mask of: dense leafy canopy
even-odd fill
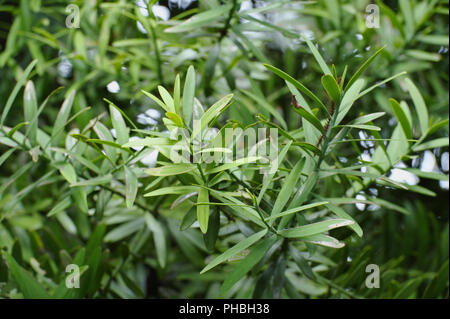
[[[0,15],[4,16],[0,36],[0,297],[9,298],[403,298],[448,298],[448,158],[448,1],[377,1],[379,25],[373,29],[367,22],[369,1],[244,1],[240,0],[158,1],[0,1]],[[266,135],[257,146],[244,143],[245,132],[260,129],[277,131],[277,137]],[[380,289],[366,287],[367,265],[380,266]],[[79,266],[80,288],[68,287],[69,265]],[[223,159],[237,149],[243,150],[243,157],[220,163],[207,160],[211,152]],[[254,152],[259,146],[275,151],[276,170],[270,170],[275,161]],[[174,157],[179,136],[184,143]]]

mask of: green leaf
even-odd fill
[[[28,81],[25,87],[23,100],[24,106],[24,118],[26,122],[30,123],[37,114],[37,102],[35,90],[34,85],[32,81]],[[36,144],[37,133],[38,125],[37,121],[34,121],[29,128],[29,138],[32,145]]]
[[[281,124],[284,129],[287,129],[287,125],[285,120],[275,108],[271,105],[263,98],[257,95],[252,93],[245,90],[240,89],[240,91],[258,103],[258,106],[260,106],[267,111]]]
[[[116,140],[118,144],[122,145],[128,142],[129,138],[129,130],[125,123],[124,119],[122,116],[121,112],[115,107],[111,104],[110,103],[109,107],[112,123],[114,130],[115,128],[116,136],[117,136]]]
[[[436,298],[441,294],[445,294],[445,287],[446,287],[449,280],[449,260],[447,257],[447,260],[443,263],[441,267],[434,277],[430,282],[426,288],[423,294],[423,298]]]
[[[231,4],[227,5],[219,6],[213,9],[197,14],[177,25],[169,28],[165,29],[165,32],[174,33],[184,32],[194,30],[196,30],[201,27],[210,25],[212,21],[213,22],[217,21],[217,19],[226,15],[228,11],[232,8]]]
[[[145,221],[144,222],[144,217],[140,217],[138,218],[132,220],[132,221],[124,223],[108,232],[105,237],[104,240],[106,242],[116,242],[136,232],[141,229],[144,225]]]
[[[9,131],[7,135],[10,137],[13,137],[15,132],[19,130],[20,128],[29,124],[29,122],[22,122],[18,124]]]
[[[59,202],[48,212],[46,216],[49,217],[56,215],[62,212],[70,206],[72,202],[70,196],[68,196],[63,199],[63,200]]]
[[[447,137],[442,137],[444,138],[439,138],[423,143],[420,144],[416,146],[413,146],[413,151],[418,152],[423,151],[429,149],[443,147],[449,146],[449,138]]]
[[[30,299],[45,299],[49,298],[49,296],[42,286],[25,270],[20,266],[10,254],[5,254],[5,258],[11,273],[14,279],[18,285],[20,290],[25,298]]]
[[[199,123],[194,124],[193,128],[193,132],[191,137],[192,139],[194,138],[203,131],[214,118],[220,114],[223,109],[228,106],[228,104],[231,100],[233,96],[233,94],[229,94],[222,98],[210,107],[201,117],[199,121]]]
[[[181,118],[178,114],[171,112],[166,112],[165,114],[167,118],[169,118],[176,126],[181,128],[183,127],[183,123]]]
[[[203,236],[206,248],[210,251],[214,251],[215,246],[218,235],[220,228],[220,212],[218,209],[214,209],[211,214],[208,223],[208,229],[206,233]],[[213,203],[216,204],[218,203]]]
[[[158,90],[163,100],[165,105],[167,106],[168,112],[176,113],[175,110],[174,100],[173,99],[169,92],[162,86],[158,86]]]
[[[363,233],[363,231],[359,224],[347,213],[340,207],[336,205],[331,204],[327,204],[327,207],[334,213],[339,217],[345,219],[351,220],[355,223],[351,225],[349,225],[350,228],[354,230],[356,234],[360,237],[362,237]]]
[[[141,90],[142,93],[154,101],[163,109],[167,112],[170,112],[174,110],[172,110],[158,98],[152,94],[143,90]]]
[[[315,46],[311,40],[309,40],[309,38],[303,34],[302,33],[302,37],[307,44],[312,53],[314,57],[318,63],[324,74],[327,74],[332,76],[332,74],[330,70],[324,60]]]
[[[186,163],[182,163],[178,164],[169,164],[169,165],[152,168],[145,170],[146,173],[152,176],[167,176],[178,175],[186,173],[196,169],[196,166],[192,164]]]
[[[326,247],[338,249],[343,247],[346,245],[335,238],[327,235],[321,234],[314,234],[316,235],[307,236],[300,238],[304,241],[309,243]]]
[[[107,174],[103,176],[101,176],[87,180],[80,181],[76,183],[71,184],[71,187],[84,186],[95,186],[105,184],[109,184],[112,180],[112,176],[111,174]]]
[[[365,124],[374,120],[381,117],[381,116],[385,115],[385,112],[376,112],[371,114],[363,115],[361,116],[352,121],[350,124],[356,125],[357,124]]]
[[[126,148],[119,144],[111,141],[99,139],[88,139],[84,141],[88,143],[94,143],[99,144],[106,145],[110,147],[119,149],[127,152],[131,154],[133,154],[133,153],[130,149]]]
[[[289,250],[291,255],[298,266],[299,268],[306,277],[312,280],[316,280],[316,278],[312,269],[308,262],[293,245],[289,245]]]
[[[153,236],[158,262],[161,268],[165,268],[167,256],[166,238],[161,224],[154,216],[149,213],[145,213],[145,221],[148,228],[153,232]]]
[[[300,159],[292,169],[282,185],[282,187],[277,197],[272,209],[271,216],[271,220],[280,213],[290,198],[292,193],[295,189],[295,187],[301,175],[301,172],[303,168],[305,163],[305,159]]]
[[[420,177],[421,177],[429,179],[438,180],[449,181],[449,176],[446,175],[442,173],[428,172],[420,170],[422,169],[410,168],[396,168],[399,169],[410,172]]]
[[[375,84],[361,92],[358,96],[358,99],[363,96],[367,94],[376,88],[377,88],[383,85],[388,82],[392,81],[392,80],[405,74],[407,73],[405,72],[401,72],[396,74],[395,75],[388,78]]]
[[[325,130],[321,123],[319,119],[311,113],[310,113],[305,109],[302,107],[297,108],[293,107],[294,111],[301,115],[302,117],[310,123],[318,130],[323,134],[325,133]]]
[[[182,102],[183,116],[184,121],[188,126],[190,123],[192,118],[194,99],[196,86],[195,69],[191,64],[188,69],[185,81],[183,92]]]
[[[75,90],[72,90],[68,95],[64,101],[60,109],[54,124],[51,135],[54,143],[56,145],[58,144],[59,136],[61,135],[61,131],[63,127],[67,124],[72,107],[74,99],[76,92]]]
[[[123,145],[122,146],[126,148],[135,147],[139,147],[146,146],[150,147],[155,146],[167,146],[172,145],[176,142],[167,138],[163,137],[159,137],[155,138],[146,137],[142,139],[138,139],[131,141],[128,142]]]
[[[280,230],[279,233],[282,236],[288,238],[300,238],[314,235],[322,233],[339,227],[348,226],[354,224],[353,220],[343,219],[331,219],[323,221],[293,228]]]
[[[341,98],[341,94],[339,86],[337,83],[335,79],[332,75],[327,74],[323,76],[322,76],[321,80],[322,84],[326,91],[329,97],[337,104],[339,104]]]
[[[321,150],[314,145],[306,142],[293,142],[293,145],[295,145],[301,148],[312,152],[317,155],[319,155],[321,154]]]
[[[76,183],[77,181],[77,176],[74,168],[71,164],[67,163],[66,163],[59,167],[59,170],[61,174],[69,183],[70,184]]]
[[[345,87],[345,91],[347,91],[359,78],[378,55],[384,50],[386,46],[383,46],[383,47],[379,49],[370,57],[366,60],[350,79],[348,83],[347,83]]]
[[[201,231],[205,234],[206,233],[208,229],[209,211],[209,205],[198,205],[197,208],[197,219],[199,223]],[[200,188],[198,195],[198,203],[209,202],[209,193],[207,189],[205,188]]]
[[[261,157],[257,156],[249,156],[251,157],[247,157],[236,160],[230,163],[226,163],[222,165],[209,169],[208,169],[204,172],[207,174],[211,174],[219,172],[226,170],[229,170],[236,167],[250,163],[255,162],[261,159]]]
[[[258,241],[266,234],[268,230],[264,228],[264,230],[258,232],[246,238],[224,252],[220,255],[214,258],[207,266],[203,268],[200,274],[202,274],[206,272],[220,264],[236,255],[245,249],[249,247]]]
[[[435,62],[439,62],[442,58],[442,55],[441,55],[437,53],[431,53],[426,51],[420,50],[410,49],[405,51],[405,55],[420,60]]]
[[[37,60],[33,60],[27,67],[21,75],[18,81],[14,87],[9,97],[3,110],[0,122],[0,126],[3,127],[4,123],[5,120],[20,89],[25,83],[29,75],[34,67],[38,61]]]
[[[381,129],[382,128],[373,125],[361,124],[349,124],[345,125],[338,125],[333,128],[341,128],[343,127],[360,129],[361,130],[365,130],[380,131]]]
[[[271,237],[265,239],[253,247],[251,251],[227,276],[224,282],[221,287],[220,292],[221,297],[231,288],[243,277],[265,256],[267,252],[275,243],[278,239],[276,235],[272,235]]]
[[[329,114],[328,110],[321,100],[302,84],[286,73],[279,69],[275,67],[268,64],[262,64],[269,70],[294,86],[300,91],[304,94],[311,98],[326,114]]]
[[[318,202],[305,205],[301,206],[291,209],[285,211],[277,214],[274,214],[269,217],[265,218],[266,221],[276,219],[280,217],[292,214],[305,210],[319,206],[325,205],[329,203],[325,201],[321,201],[323,202]]]
[[[175,78],[174,89],[174,103],[175,113],[178,115],[182,115],[181,105],[181,101],[180,90],[181,90],[180,85],[180,77],[178,73]]]
[[[125,191],[126,199],[126,204],[128,208],[132,207],[136,197],[138,186],[138,181],[136,176],[132,170],[128,166],[124,166],[125,179],[126,183],[126,193]]]
[[[257,200],[258,206],[261,201],[264,195],[264,194],[272,181],[274,176],[275,176],[276,172],[274,172],[270,174],[263,179],[263,185],[258,196]],[[285,157],[290,148],[292,141],[288,141],[281,151],[278,155],[278,159],[279,163],[281,163]]]
[[[391,98],[389,100],[390,105],[393,110],[395,115],[401,126],[403,131],[404,132],[407,139],[412,139],[412,129],[411,124],[407,116],[400,105],[395,99]]]
[[[107,156],[112,162],[113,163],[115,163],[117,159],[117,153],[115,149],[116,148],[114,141],[114,139],[110,131],[105,125],[100,122],[96,122],[93,128],[95,132],[99,138],[100,139],[95,141],[104,145],[103,147],[105,152]],[[110,145],[107,145],[108,142],[103,141],[107,141],[111,142]]]
[[[408,89],[413,101],[418,117],[422,134],[425,135],[428,129],[429,121],[428,111],[423,98],[419,91],[412,81],[408,78],[406,78],[405,83]]]
[[[185,194],[193,192],[198,192],[199,188],[198,186],[171,186],[169,187],[161,188],[145,194],[143,195],[146,197],[158,196],[170,194]]]
[[[446,35],[430,35],[426,34],[428,35],[418,35],[414,38],[418,41],[429,44],[441,46],[449,46],[449,37]]]
[[[345,93],[337,110],[338,114],[336,118],[335,125],[337,125],[343,120],[346,115],[350,110],[354,103],[359,97],[359,93],[364,86],[365,82],[363,79],[359,79],[354,82],[354,83]]]

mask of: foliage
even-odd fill
[[[66,4],[59,1],[21,1],[17,4],[0,3],[0,8],[11,20],[1,51],[0,185],[0,296],[10,298],[163,298],[186,297],[217,298],[448,298],[448,205],[442,199],[449,194],[437,182],[448,182],[444,166],[430,170],[418,169],[425,156],[448,154],[448,74],[444,70],[448,68],[448,2],[440,1],[375,2],[380,9],[380,28],[368,28],[363,17],[368,1],[337,2],[267,1],[249,7],[250,1],[198,1],[166,21],[151,8],[157,1],[131,3],[119,1],[73,1],[81,10],[80,28],[66,28]],[[276,150],[277,169],[271,172],[272,160],[262,157],[244,140],[245,129],[276,128],[279,136],[262,139],[257,146]],[[368,289],[365,284],[367,264],[380,265],[381,289]],[[71,264],[80,266],[81,281],[79,290],[66,287],[66,267]],[[224,156],[240,148],[245,156],[230,162],[212,163],[204,158],[210,152]],[[392,178],[399,171],[421,178],[418,184]],[[183,162],[171,152],[179,145],[186,156]]]

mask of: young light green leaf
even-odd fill
[[[138,231],[139,230],[144,226],[145,222],[144,217],[140,217],[130,221],[120,225],[120,226],[116,227],[107,233],[104,239],[105,242],[115,242],[120,240]]]
[[[231,9],[232,5],[228,3],[228,5],[219,6],[213,9],[197,14],[177,25],[176,26],[165,29],[165,32],[174,33],[184,32],[189,31],[200,28],[204,26],[209,25],[214,21],[217,21],[218,18],[225,16],[227,12]]]
[[[366,114],[368,115],[363,115],[357,118],[350,123],[351,124],[355,125],[356,124],[365,124],[374,120],[386,114],[384,113],[386,112],[374,112],[376,113]]]
[[[191,138],[193,139],[194,138],[203,131],[214,118],[219,114],[220,114],[223,109],[228,106],[228,104],[231,100],[234,94],[230,94],[225,96],[218,101],[209,108],[208,109],[201,117],[199,123],[194,124],[193,131]]]
[[[384,50],[386,46],[383,46],[383,47],[379,49],[370,57],[366,60],[350,79],[348,83],[347,83],[345,87],[345,91],[347,91],[364,72],[376,57]]]
[[[350,128],[354,128],[362,130],[367,130],[380,131],[381,129],[382,128],[373,125],[361,124],[349,124],[345,125],[338,125],[333,128],[340,128],[345,127]]]
[[[322,206],[328,204],[328,202],[324,201],[320,201],[322,202],[318,202],[305,205],[301,206],[291,209],[285,211],[271,216],[266,218],[265,220],[267,221],[279,218],[280,217],[296,213],[302,211],[319,206]]]
[[[422,134],[426,134],[426,133],[428,129],[429,121],[428,110],[423,98],[418,89],[412,81],[408,78],[406,78],[405,83],[408,89],[413,101],[418,117]]]
[[[360,237],[362,237],[363,233],[363,231],[359,224],[343,209],[340,207],[336,205],[331,204],[327,204],[327,207],[334,213],[339,217],[345,219],[351,220],[355,223],[348,226],[354,230],[356,234]]]
[[[29,75],[34,67],[38,61],[37,60],[33,60],[27,67],[21,75],[18,81],[14,87],[9,97],[3,110],[0,122],[0,126],[3,127],[4,122],[17,95],[22,86],[24,85]]]
[[[198,205],[197,208],[197,219],[200,226],[200,228],[203,234],[207,233],[208,228],[209,214],[209,205]],[[209,191],[205,188],[200,188],[198,195],[198,202],[200,203],[205,202],[209,202]]]
[[[163,195],[172,194],[186,194],[194,192],[198,192],[199,188],[198,186],[169,186],[171,187],[166,187],[154,190],[154,191],[144,194],[145,197],[159,196]]]
[[[106,184],[110,183],[112,179],[112,175],[111,174],[107,174],[103,176],[101,176],[87,180],[80,181],[76,183],[71,184],[71,187],[84,186],[94,186]]]
[[[358,98],[359,97],[359,93],[364,86],[365,82],[363,79],[359,79],[354,82],[354,83],[345,93],[342,99],[338,109],[338,114],[336,118],[335,125],[337,125],[343,120],[346,115],[350,110],[354,103]]]
[[[59,167],[59,170],[61,174],[69,183],[70,184],[76,183],[77,181],[77,176],[74,168],[70,163],[66,163]]]
[[[190,123],[192,118],[194,99],[196,86],[195,69],[191,64],[188,69],[183,90],[182,104],[183,116],[184,121],[188,126]]]
[[[28,81],[25,87],[23,99],[24,111],[24,120],[30,123],[37,114],[37,102],[35,90],[34,85],[32,81]],[[37,121],[34,121],[29,128],[29,139],[33,146],[36,144],[37,133],[38,125]]]
[[[222,165],[209,169],[208,169],[204,172],[207,174],[211,174],[234,168],[243,165],[250,163],[255,162],[261,159],[263,157],[255,156],[249,156],[251,157],[247,157],[236,160],[230,163],[226,163]]]
[[[158,90],[166,106],[167,106],[168,112],[176,113],[175,110],[174,100],[173,99],[169,92],[162,86],[158,86]]]
[[[167,118],[171,120],[176,126],[181,128],[183,127],[183,123],[181,118],[178,114],[171,112],[166,112],[165,114]]]
[[[75,90],[72,90],[65,99],[61,107],[54,124],[51,135],[53,140],[54,145],[57,145],[60,137],[62,128],[65,126],[69,118],[73,103],[76,92]]]
[[[425,150],[434,148],[445,147],[449,146],[449,138],[447,137],[441,137],[443,138],[438,138],[424,143],[418,144],[420,145],[413,146],[413,150],[416,152],[424,151]]]
[[[332,74],[330,70],[325,62],[323,58],[313,43],[306,35],[302,34],[302,37],[307,44],[312,53],[314,57],[318,63],[324,74],[327,74],[332,76]]]
[[[138,186],[138,181],[136,176],[132,170],[128,166],[124,166],[125,179],[126,185],[126,193],[125,191],[126,199],[126,204],[128,208],[132,207],[136,197]]]
[[[128,142],[129,138],[129,130],[120,111],[115,107],[111,104],[110,103],[109,107],[112,123],[116,133],[116,140],[118,144],[122,145]]]
[[[171,164],[164,166],[157,167],[148,169],[144,172],[152,176],[168,176],[177,175],[189,172],[197,168],[196,167],[196,166],[192,164],[188,163],[182,163],[178,164]]]
[[[327,74],[323,76],[322,76],[321,80],[322,84],[328,95],[336,104],[340,104],[341,94],[340,89],[335,79],[332,75]]]
[[[393,110],[395,115],[401,126],[403,131],[404,132],[407,139],[412,139],[412,129],[411,124],[407,116],[400,105],[395,99],[391,98],[389,100],[390,105]]]
[[[323,221],[293,228],[280,230],[279,234],[287,238],[300,238],[314,235],[322,233],[338,227],[348,226],[354,224],[354,221],[347,219],[331,219]]]
[[[182,116],[181,103],[181,94],[180,89],[181,91],[180,84],[180,77],[178,73],[175,78],[174,89],[174,103],[175,113],[180,116]]]
[[[122,146],[126,148],[131,148],[135,147],[136,148],[146,146],[150,147],[155,146],[166,146],[173,145],[175,141],[168,138],[163,137],[159,137],[155,138],[146,137],[142,139],[135,139],[128,142],[123,145]]]
[[[163,109],[167,112],[171,112],[172,110],[162,101],[158,98],[152,94],[143,90],[141,90],[142,93],[154,101]]]
[[[275,218],[282,210],[286,204],[289,200],[301,175],[301,172],[303,168],[305,163],[305,159],[300,159],[292,169],[282,185],[282,187],[275,201],[271,214],[271,219]]]

